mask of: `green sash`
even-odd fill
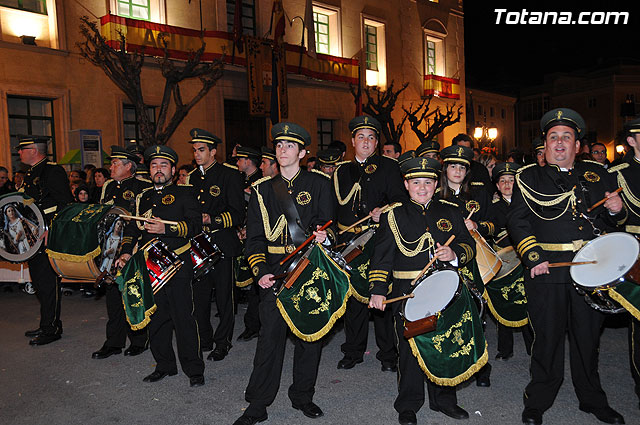
[[[364,246],[361,254],[348,264],[352,268],[350,274],[350,281],[352,289],[352,296],[357,300],[368,305],[370,293],[369,289],[368,272],[370,260],[373,254],[376,236],[374,234]]]
[[[234,258],[234,269],[235,285],[240,288],[248,287],[253,281],[253,277],[250,266],[247,260],[243,255]]]
[[[150,317],[156,310],[156,305],[154,301],[148,270],[146,264],[147,253],[143,250],[139,250],[136,254],[134,254],[122,269],[117,273],[116,282],[122,295],[124,308],[128,322],[133,330],[143,329],[150,322]]]
[[[455,386],[469,378],[487,363],[488,359],[487,345],[482,326],[482,321],[479,317],[477,308],[468,289],[463,284],[460,296],[454,303],[438,316],[437,326],[435,331],[413,337],[408,340],[413,354],[416,358],[421,368],[430,380],[439,385],[448,386]]]
[[[465,266],[459,268],[459,272],[464,282],[468,288],[474,288],[478,291],[481,296],[484,296],[485,290],[485,286],[477,263],[475,259],[474,259]]]
[[[100,255],[101,251],[97,229],[100,222],[113,206],[102,204],[83,204],[75,203],[67,206],[60,211],[55,218],[49,231],[47,252],[50,258],[72,262],[87,262]]]
[[[277,296],[277,304],[282,316],[293,333],[302,340],[310,342],[318,340],[328,333],[332,326],[345,312],[347,299],[352,293],[348,274],[337,265],[329,256],[321,245],[316,244],[308,256],[309,263],[290,289],[283,288]]]
[[[486,286],[486,291],[483,297],[487,302],[489,309],[498,322],[503,325],[510,327],[519,327],[528,324],[527,303],[524,285],[524,269],[521,263],[515,269],[508,274],[500,278],[490,281]]]
[[[640,285],[626,281],[620,283],[613,288],[609,290],[610,297],[621,305],[638,320],[640,320]]]

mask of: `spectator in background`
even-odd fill
[[[108,170],[104,168],[96,168],[93,173],[93,187],[91,190],[90,202],[95,203],[99,203],[102,189],[102,187],[106,181],[110,178],[110,174]]]
[[[75,194],[76,189],[80,186],[86,186],[85,182],[81,180],[76,178],[77,179],[70,180],[70,189],[72,194]]]
[[[86,184],[83,183],[76,187],[74,193],[73,191],[74,197],[76,202],[81,203],[89,203],[90,194],[89,193],[89,189],[86,185]]]
[[[88,164],[83,167],[83,171],[85,172],[85,181],[87,185],[91,188],[91,187],[93,180],[93,173],[96,168],[93,164]]]
[[[24,171],[18,170],[14,172],[14,174],[13,183],[16,191],[22,187],[24,181],[25,173]]]
[[[493,178],[493,170],[497,162],[497,161],[496,157],[492,154],[490,153],[486,153],[488,154],[484,154],[480,155],[479,160],[480,163],[485,166],[489,174],[489,176]]]
[[[395,142],[386,142],[383,146],[382,152],[383,156],[390,157],[388,158],[398,159],[402,152],[402,148],[400,144]]]
[[[606,168],[610,167],[610,163],[607,157],[607,151],[606,147],[603,143],[597,142],[590,146],[591,156],[595,161],[601,164]]]
[[[310,157],[307,159],[306,166],[306,170],[309,171],[310,171],[316,167],[317,158],[315,157]]]
[[[15,191],[15,187],[14,187],[12,182],[9,180],[9,176],[8,169],[0,165],[0,196],[5,194],[10,193]]]
[[[481,161],[480,157],[481,159],[482,154],[480,149],[476,147],[473,148],[474,154],[473,160],[478,162],[482,162]]]
[[[186,184],[187,180],[187,177],[189,174],[194,168],[194,167],[188,164],[184,164],[178,168],[177,179],[177,184]]]

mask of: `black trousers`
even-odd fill
[[[260,289],[261,300],[259,308],[262,325],[259,336],[253,366],[253,370],[245,394],[245,398],[250,404],[245,413],[254,416],[261,416],[266,412],[266,408],[272,404],[279,390],[288,331],[288,327],[281,315],[276,303],[276,298],[272,289]],[[322,348],[322,341],[306,342],[294,336],[293,384],[289,387],[288,395],[294,406],[301,406],[312,401],[314,394]]]
[[[391,309],[387,309],[383,312],[378,310],[370,310],[367,305],[358,301],[353,297],[348,300],[346,310],[344,315],[345,341],[340,347],[345,356],[354,359],[362,359],[367,346],[367,342],[369,329],[369,317],[370,311],[373,316],[375,336],[378,349],[376,356],[378,360],[386,362],[396,362],[398,357],[394,339],[393,316]]]
[[[208,348],[213,346],[213,344],[230,346],[233,334],[234,322],[234,312],[233,291],[234,287],[233,276],[233,257],[226,256],[217,263],[214,269],[198,280],[193,283],[193,289],[195,308],[195,315],[199,328],[199,334],[202,347]],[[220,321],[214,333],[211,321],[211,301],[212,293],[214,286],[216,293],[216,305],[218,310]]]
[[[409,410],[416,412],[420,410],[425,400],[425,375],[411,351],[410,345],[403,334],[403,319],[397,312],[394,317],[395,321],[395,336],[398,349],[399,358],[398,365],[398,395],[394,403],[394,407],[396,411],[401,412]],[[447,407],[457,405],[456,387],[440,386],[427,379],[427,387],[429,398],[429,405],[434,408]]]
[[[147,347],[149,342],[148,333],[148,328],[136,331],[132,330],[126,318],[122,297],[117,285],[112,285],[107,285],[105,292],[108,320],[106,326],[106,340],[104,345],[108,347],[120,348],[124,348],[128,334],[132,346]]]
[[[163,372],[177,372],[176,357],[172,345],[174,329],[176,337],[178,356],[183,372],[188,376],[202,375],[204,371],[204,364],[200,348],[197,323],[193,315],[194,307],[191,280],[192,271],[184,267],[159,291],[153,296],[158,310],[151,316],[151,320],[148,326],[151,351],[156,362],[156,370]]]
[[[40,305],[40,328],[44,333],[49,334],[57,333],[62,331],[62,323],[60,319],[61,301],[61,290],[59,278],[51,267],[48,256],[45,252],[41,252],[28,261],[29,271],[34,289]]]
[[[244,322],[245,328],[251,331],[256,332],[260,331],[259,303],[260,305],[259,287],[257,283],[254,278],[254,282],[251,283],[249,290],[246,291],[247,297],[247,310],[244,316]]]
[[[635,382],[635,390],[636,394],[640,399],[640,321],[631,316],[631,322],[629,328],[630,363],[631,367],[632,376]]]
[[[513,352],[514,337],[513,336],[514,331],[521,330],[527,352],[530,353],[533,340],[533,333],[529,324],[518,328],[509,327],[499,323],[497,324],[498,336],[497,348],[499,353],[508,354]]]
[[[527,307],[530,321],[534,334],[530,368],[531,380],[525,390],[525,407],[537,409],[543,412],[551,407],[564,378],[564,350],[565,333],[569,334],[570,363],[572,380],[577,397],[582,406],[603,407],[608,405],[607,398],[601,386],[598,370],[598,353],[601,327],[605,316],[589,306],[570,283],[569,268],[551,269],[551,273],[531,279],[529,273],[525,273],[525,281],[527,297]],[[563,258],[554,259],[554,261],[571,261]]]

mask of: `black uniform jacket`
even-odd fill
[[[510,206],[510,202],[501,196],[500,198],[493,200],[489,207],[488,215],[489,221],[493,224],[495,229],[494,234],[494,240],[500,240],[497,245],[502,248],[512,245],[509,236],[505,236],[507,233],[507,217]]]
[[[464,194],[460,193],[456,195],[451,192],[449,197],[446,200],[457,205],[464,218],[468,217],[470,212],[475,210],[470,219],[477,223],[479,233],[486,238],[493,236],[495,231],[495,225],[490,221],[489,214],[489,207],[491,200],[488,192],[483,185],[477,185],[472,181],[469,187],[470,194]],[[442,199],[442,192],[439,188],[435,197]]]
[[[56,212],[60,210],[68,204],[74,202],[70,189],[69,181],[65,170],[60,166],[54,163],[50,162],[45,158],[31,167],[26,173],[23,184],[20,191],[35,199],[36,203],[42,210],[46,220],[49,225]]]
[[[277,263],[286,257],[295,247],[290,237],[283,208],[277,199],[273,187],[273,180],[282,179],[286,184],[301,221],[300,226],[310,236],[318,225],[322,225],[335,218],[335,202],[330,189],[330,181],[327,175],[320,172],[309,172],[300,168],[298,173],[289,181],[280,174],[274,177],[265,177],[254,183],[248,209],[247,236],[245,252],[255,277],[259,279],[266,274],[278,274],[282,270]],[[333,231],[330,227],[328,231],[330,238],[335,239]]]
[[[100,204],[110,204],[124,208],[130,213],[135,212],[135,203],[137,195],[141,193],[145,189],[151,186],[151,182],[146,182],[135,178],[135,176],[131,176],[119,181],[112,179],[107,180],[102,187],[102,191],[100,199]]]
[[[518,169],[508,219],[507,228],[514,245],[524,264],[529,268],[561,256],[570,260],[575,252],[587,241],[596,237],[591,223],[585,217],[592,221],[594,226],[604,232],[614,230],[615,226],[623,224],[628,214],[625,206],[618,214],[612,215],[602,205],[587,214],[587,209],[605,196],[605,192],[611,192],[616,189],[615,177],[600,164],[593,161],[580,161],[575,163],[573,169],[563,172],[555,165],[548,164],[542,167],[535,164]]]
[[[459,268],[465,265],[475,258],[475,244],[464,223],[464,219],[457,208],[442,200],[432,199],[425,207],[411,200],[382,215],[379,229],[376,234],[376,244],[370,264],[369,281],[372,295],[388,295],[389,276],[393,278],[392,298],[410,292],[410,283],[429,261],[436,247],[436,243],[445,244],[452,234],[456,236],[450,246],[456,254]],[[424,240],[423,247],[419,250],[420,240]],[[429,250],[430,238],[433,242],[433,248]]]
[[[338,201],[337,217],[341,228],[347,227],[370,213],[374,208],[383,206],[390,203],[407,201],[408,197],[403,182],[397,161],[389,158],[377,155],[371,155],[362,165],[355,160],[341,164],[335,171],[332,178],[333,192]]]
[[[201,213],[208,213],[211,218],[211,223],[203,226],[204,231],[211,232],[212,239],[225,254],[233,256],[241,255],[241,245],[237,235],[236,228],[244,224],[246,211],[243,193],[244,180],[241,173],[233,167],[215,162],[206,169],[197,168],[189,174],[187,182],[195,188]]]
[[[135,216],[155,217],[165,220],[176,221],[178,225],[165,225],[165,234],[152,234],[144,231],[144,222],[131,220],[126,226],[123,240],[122,253],[130,254],[136,242],[140,238],[140,247],[156,237],[166,244],[168,248],[180,254],[188,249],[188,240],[202,231],[202,218],[195,191],[192,186],[169,183],[161,188],[150,187],[146,189],[136,197],[136,205]],[[191,264],[186,264],[182,267],[191,267]]]
[[[621,194],[622,198],[629,213],[628,219],[625,223],[624,230],[630,233],[640,236],[640,160],[635,157],[631,157],[626,162],[610,168],[607,171],[616,177],[618,187],[622,187],[623,190]]]

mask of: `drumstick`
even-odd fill
[[[504,233],[506,234],[504,235],[497,240],[494,241],[495,244],[497,244],[507,237],[508,235],[508,233]]]
[[[427,264],[421,271],[419,274],[411,283],[412,286],[421,278],[436,260],[439,257],[435,254],[430,261]],[[455,236],[456,235],[451,235],[449,239],[445,242],[444,246],[449,246],[450,243],[454,240]]]
[[[346,232],[360,224],[365,221],[371,217],[371,213],[369,214],[363,218],[357,221],[348,227],[342,230],[338,233],[340,235]],[[384,211],[389,206],[388,204],[380,208],[383,213]]]
[[[609,198],[609,196],[605,196],[604,198],[597,202],[589,208],[588,207],[587,212],[590,212],[599,206],[605,203]],[[621,186],[614,191],[609,194],[610,195],[617,193],[618,193],[623,190],[622,189]]]
[[[415,295],[412,293],[405,295],[394,298],[388,299],[382,302],[382,304],[387,304],[399,301],[406,299],[413,298]]]
[[[597,261],[592,261],[572,262],[563,262],[551,263],[547,266],[550,268],[559,267],[573,266],[582,265],[593,264],[597,264]]]
[[[301,250],[309,244],[315,237],[313,234],[306,240],[297,248],[292,252],[284,259],[279,263],[281,266],[285,263]],[[324,230],[330,226],[334,220],[330,220],[322,226],[318,231],[320,231]]]
[[[283,274],[276,275],[269,278],[270,281],[275,281],[286,278],[289,274],[290,273],[281,273]]]
[[[137,216],[125,215],[121,214],[120,217],[126,219],[131,219],[141,221],[156,221],[164,224],[171,225],[178,225],[178,222],[159,219],[157,218],[150,218]]]

